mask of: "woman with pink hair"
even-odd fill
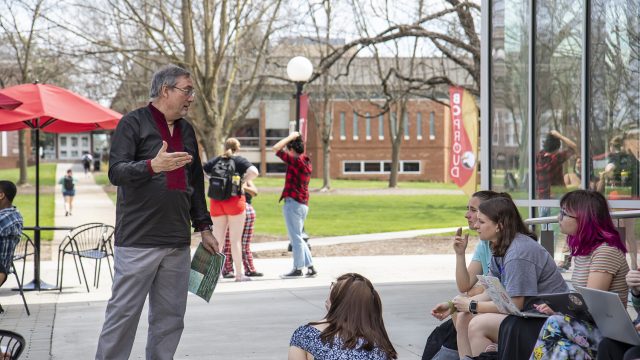
[[[567,235],[567,242],[575,262],[572,278],[572,285],[617,293],[625,308],[627,303],[628,286],[625,278],[629,270],[626,260],[626,249],[613,223],[607,202],[603,195],[598,192],[589,190],[576,190],[564,195],[560,202],[561,211],[558,217],[561,232]],[[569,317],[559,313],[548,318],[543,326],[530,359],[556,359],[560,358],[581,359],[595,358],[599,342],[602,340],[602,336],[590,317]],[[555,313],[546,304],[535,305],[539,311],[549,314]]]

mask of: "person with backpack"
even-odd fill
[[[247,281],[251,279],[244,274],[252,269],[243,269],[242,254],[242,236],[244,228],[246,215],[246,199],[243,193],[242,184],[255,179],[259,174],[257,168],[245,158],[236,154],[240,149],[240,142],[235,138],[228,138],[225,143],[223,154],[212,159],[203,165],[203,170],[209,177],[209,188],[208,195],[210,199],[210,212],[214,226],[213,230],[214,236],[219,243],[221,249],[228,229],[231,242],[231,251],[234,263],[236,281]]]
[[[93,163],[93,159],[92,155],[87,152],[85,152],[82,157],[82,162],[85,176],[89,175],[90,171],[92,161]]]
[[[72,174],[72,170],[68,169],[65,176],[60,179],[58,183],[62,186],[62,191],[64,198],[65,216],[69,216],[73,214],[72,213],[73,199],[75,195],[75,187],[76,181]]]

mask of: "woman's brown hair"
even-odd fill
[[[536,241],[536,236],[532,233],[524,223],[518,210],[511,198],[501,197],[498,197],[484,201],[480,204],[478,209],[482,214],[486,216],[492,221],[498,225],[500,232],[499,239],[496,244],[490,243],[493,256],[499,257],[504,256],[508,248],[518,233],[528,236]]]
[[[235,138],[229,138],[225,141],[224,148],[224,152],[222,156],[225,157],[229,158],[235,154],[240,148],[240,142]]]
[[[329,298],[330,306],[326,317],[326,321],[309,323],[309,325],[328,324],[327,328],[323,330],[320,336],[324,343],[333,344],[334,339],[337,335],[343,340],[345,349],[355,349],[361,339],[365,340],[361,348],[367,351],[372,351],[376,346],[386,354],[389,359],[397,359],[397,354],[387,334],[382,317],[382,306],[380,298],[370,281],[358,273],[348,273],[339,277],[332,287]]]

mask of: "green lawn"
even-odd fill
[[[41,163],[40,166],[40,186],[52,186],[57,183],[57,179],[55,179],[55,173],[57,164],[53,163]],[[19,168],[13,169],[4,169],[0,170],[0,178],[13,181],[15,184],[19,179]],[[29,166],[27,170],[27,177],[28,183],[35,186],[35,166]]]
[[[55,176],[56,164],[48,163],[40,164],[40,189],[42,192],[40,195],[40,226],[54,226],[54,210],[55,202],[52,188],[57,182]],[[18,193],[14,201],[14,205],[19,209],[24,219],[24,226],[35,226],[35,188],[35,166],[28,167],[28,181],[32,188],[18,188]],[[0,178],[17,182],[19,178],[19,169],[5,169],[0,171]],[[51,240],[53,237],[53,232],[49,231],[44,231],[40,234],[43,240]],[[28,235],[33,236],[33,234],[28,232]]]
[[[307,231],[314,236],[331,236],[448,227],[465,225],[464,215],[467,199],[466,195],[426,195],[412,196],[392,195],[366,196],[323,194],[312,194],[310,202],[310,211],[305,226]],[[257,215],[255,230],[256,234],[287,235],[282,212],[282,203],[278,203],[280,193],[261,193],[253,202]],[[338,180],[332,180],[332,188],[345,188],[384,189],[388,184],[384,181]],[[401,182],[400,188],[418,188],[457,189],[455,185],[450,184],[419,182]],[[256,180],[257,187],[283,187],[284,178],[269,178],[262,177]],[[97,183],[103,185],[109,184],[106,172],[93,174]],[[310,188],[320,188],[322,179],[311,179]],[[115,203],[116,193],[110,191],[109,196]]]
[[[332,236],[434,228],[461,226],[465,225],[464,213],[467,200],[465,195],[430,195],[408,196],[393,195],[377,196],[327,195],[312,195],[310,202],[310,210],[305,226],[306,230],[314,236]],[[278,203],[279,194],[261,194],[252,201],[257,213],[255,229],[256,234],[269,234],[286,235],[286,230],[282,213],[282,203]]]
[[[370,180],[351,180],[331,179],[331,187],[335,189],[383,189],[388,188],[388,181]],[[451,183],[423,182],[399,182],[398,188],[433,189],[459,189],[456,185]],[[283,187],[284,183],[284,177],[260,177],[254,181],[257,187]],[[322,179],[318,178],[312,178],[309,187],[312,189],[317,189],[322,187]]]

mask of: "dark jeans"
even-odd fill
[[[607,338],[604,338],[600,343],[598,347],[597,360],[617,360],[621,359],[625,360],[640,359],[640,346],[635,346]]]

